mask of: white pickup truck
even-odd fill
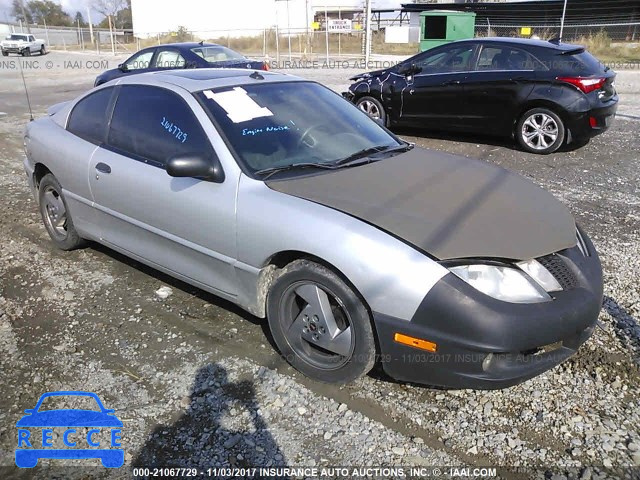
[[[32,34],[21,34],[15,33],[7,36],[0,44],[3,56],[8,56],[9,53],[16,53],[27,57],[33,53],[39,53],[42,55],[46,54],[45,41],[41,39],[36,39]]]

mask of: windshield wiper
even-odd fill
[[[414,146],[413,144],[407,143],[396,146],[383,145],[371,147],[358,151],[342,159],[335,161],[333,165],[342,167],[349,166],[354,162],[363,158],[369,157],[375,154],[398,152],[410,151]],[[366,162],[358,162],[361,163],[368,163],[373,160],[369,158]]]
[[[265,181],[273,175],[280,172],[298,169],[306,168],[333,169],[337,168],[334,164],[318,163],[307,162],[305,163],[295,163],[293,164],[275,167],[271,167],[256,171],[254,174],[259,175],[265,175],[261,180]]]

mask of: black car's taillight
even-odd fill
[[[605,85],[607,78],[605,77],[557,77],[557,80],[563,82],[573,85],[579,89],[585,94],[601,89]]]

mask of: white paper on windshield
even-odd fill
[[[232,90],[219,93],[214,93],[210,90],[204,91],[204,95],[217,103],[224,109],[231,120],[235,123],[242,123],[257,118],[273,116],[273,113],[267,108],[259,105],[249,96],[245,90],[240,87],[236,87]]]

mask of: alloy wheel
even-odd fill
[[[545,150],[555,143],[558,137],[559,133],[558,125],[555,119],[549,115],[544,113],[539,112],[531,115],[523,122],[521,134],[524,142],[531,148],[535,150]]]
[[[67,212],[63,201],[59,193],[52,186],[46,186],[43,197],[45,217],[48,229],[57,237],[63,239],[67,236]]]
[[[372,118],[375,119],[381,119],[381,112],[378,106],[374,103],[368,100],[364,100],[358,104],[358,107]]]
[[[306,362],[315,367],[326,370],[338,369],[348,362],[352,355],[354,348],[354,339],[351,320],[345,307],[336,295],[313,282],[298,282],[293,284],[284,292],[280,305],[280,321],[287,341],[296,354]]]

